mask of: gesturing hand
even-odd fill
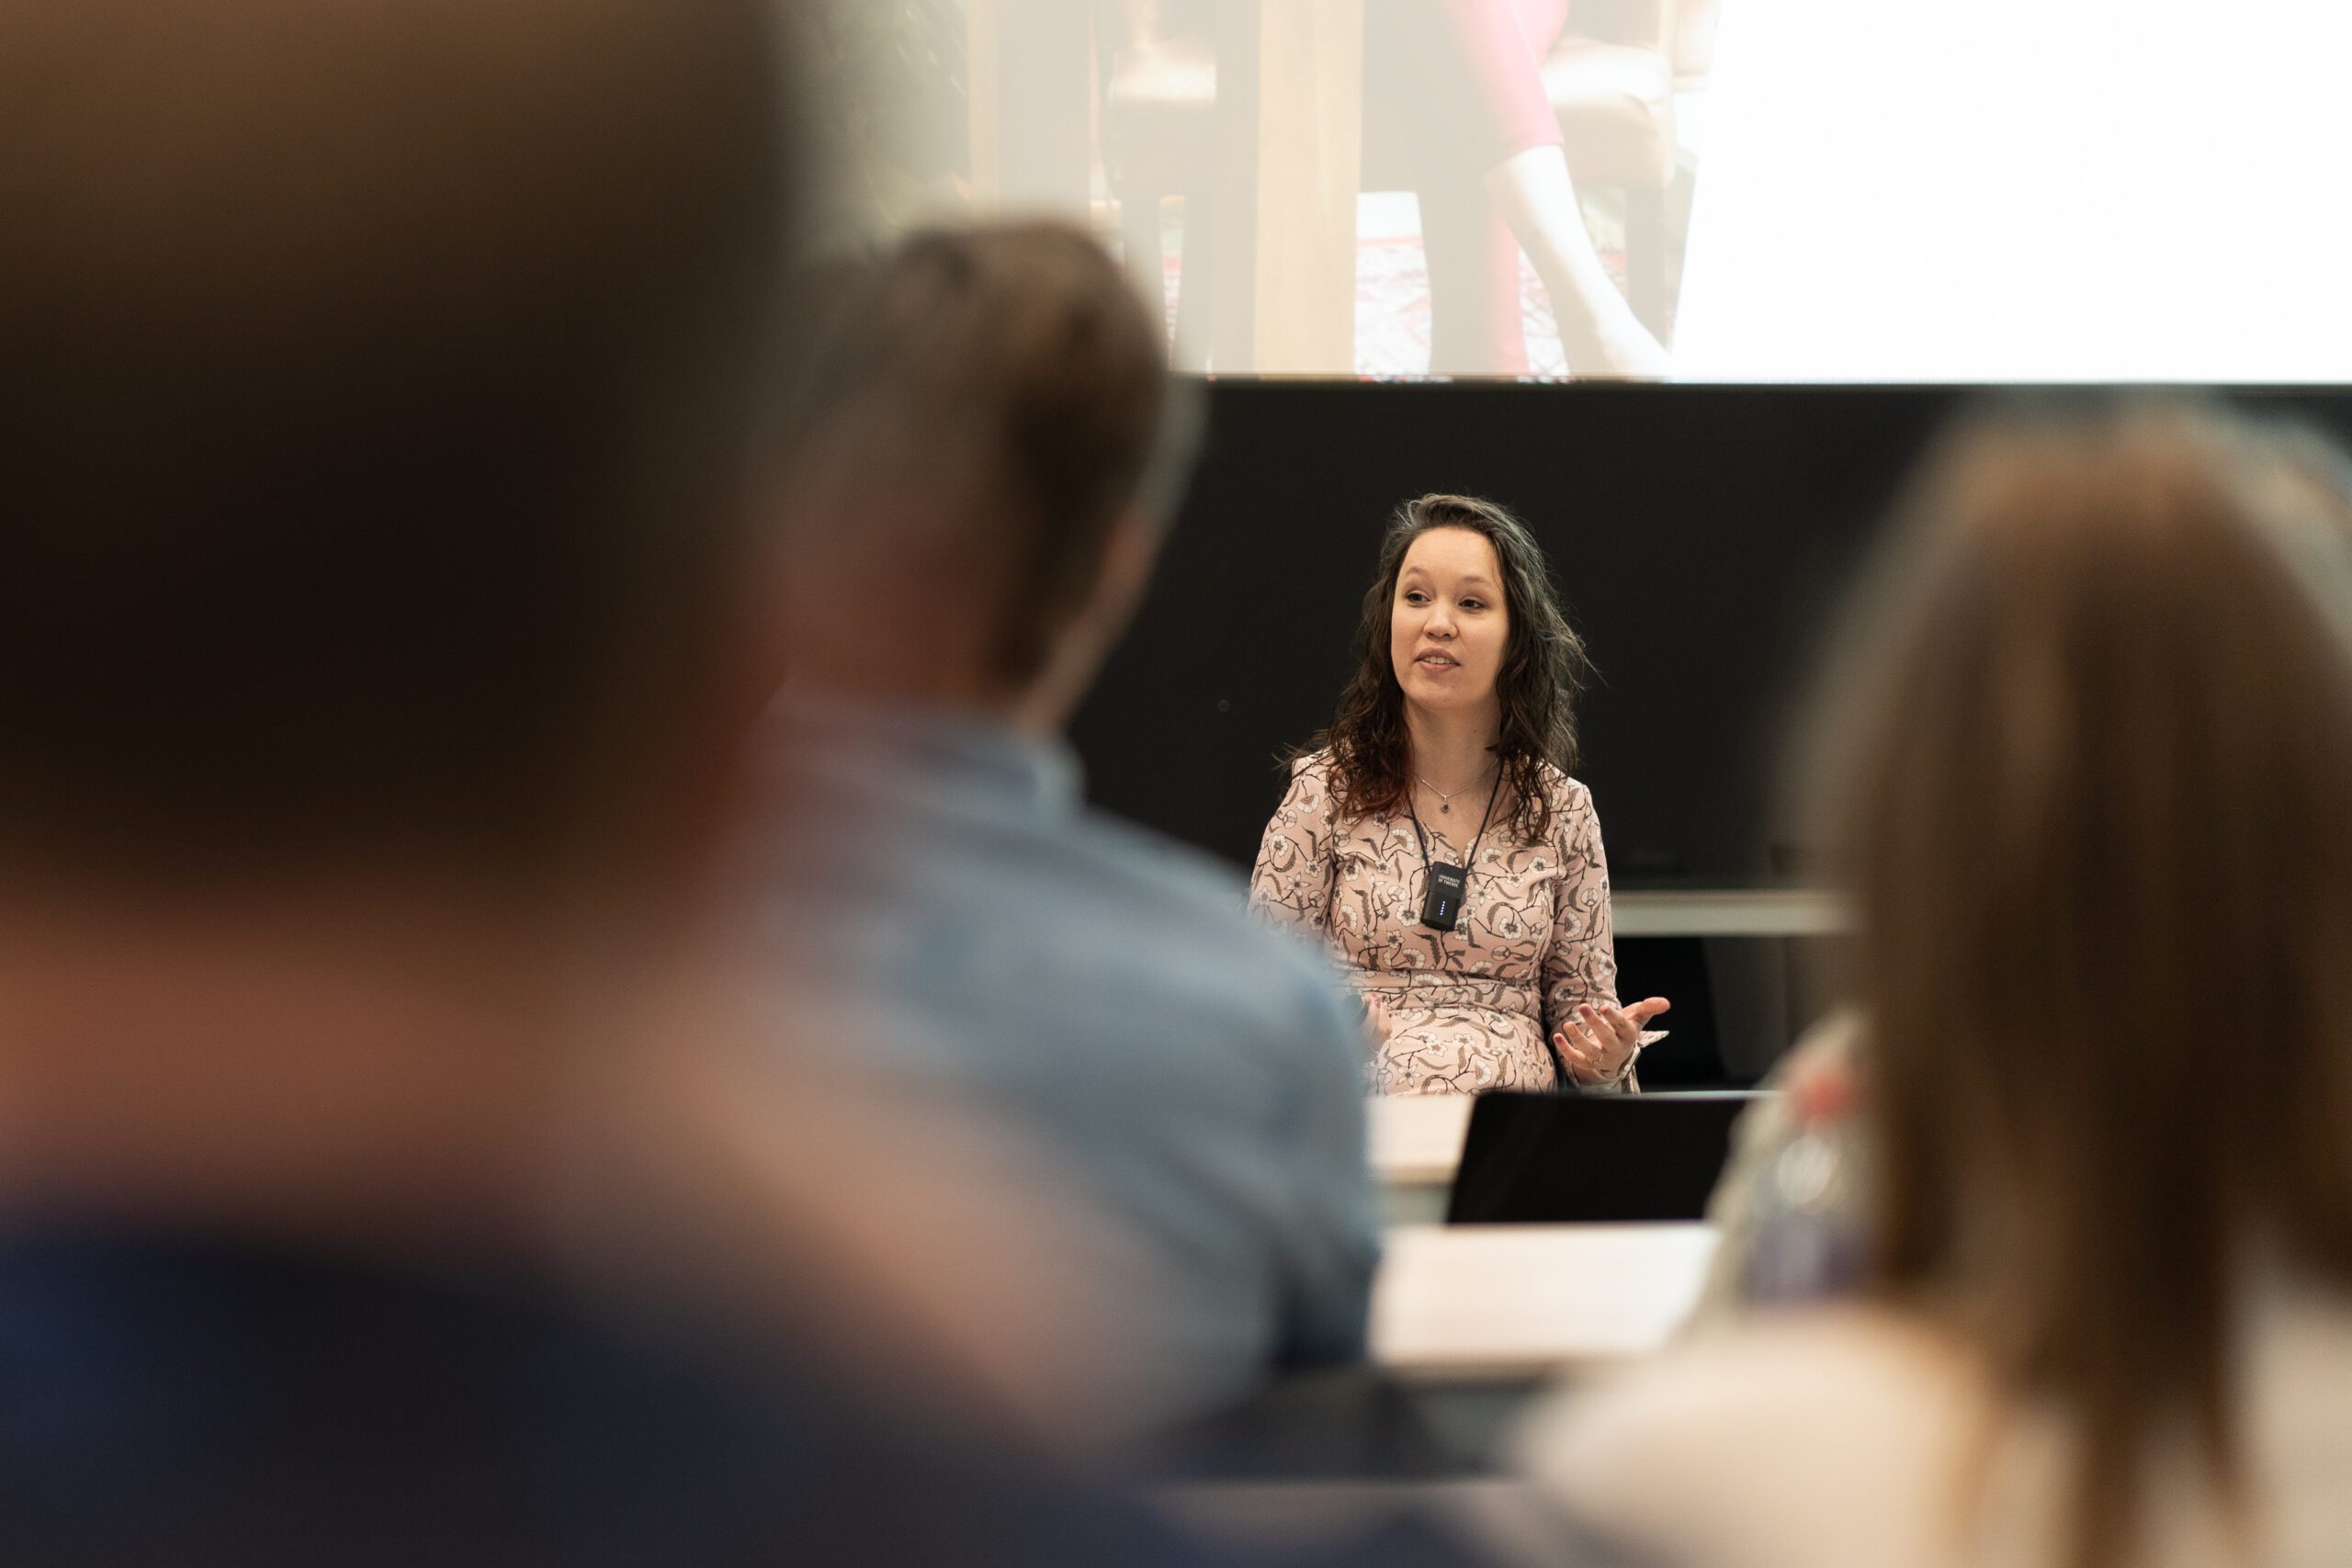
[[[1643,1028],[1649,1021],[1670,1009],[1670,1003],[1663,998],[1650,998],[1623,1007],[1580,1004],[1552,1040],[1572,1078],[1579,1084],[1595,1085],[1617,1081],[1638,1047]]]
[[[1373,1045],[1376,1048],[1385,1044],[1392,1032],[1385,998],[1376,994],[1368,994],[1363,998],[1366,1014],[1365,1027]]]

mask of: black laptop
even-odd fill
[[[1726,1164],[1734,1122],[1764,1095],[1758,1091],[1690,1091],[1625,1095],[1490,1093],[1475,1103],[1446,1215],[1448,1224],[1698,1221]]]

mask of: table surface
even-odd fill
[[[1697,1303],[1718,1237],[1703,1224],[1529,1225],[1406,1226],[1389,1231],[1372,1303],[1371,1343],[1374,1360],[1398,1376],[1429,1380],[1510,1381],[1642,1356],[1664,1348]]]
[[[1611,918],[1615,936],[1816,936],[1841,933],[1851,922],[1843,900],[1826,891],[1788,889],[1615,891],[1611,897]]]
[[[1423,1096],[1374,1096],[1366,1101],[1368,1153],[1372,1169],[1385,1186],[1450,1185],[1458,1167],[1475,1098],[1468,1095],[1427,1095]]]

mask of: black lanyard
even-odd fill
[[[1472,840],[1463,865],[1430,861],[1428,835],[1412,803],[1408,787],[1408,808],[1414,825],[1425,869],[1425,894],[1419,922],[1440,931],[1450,931],[1456,928],[1470,866],[1475,865],[1476,852],[1499,791],[1499,763],[1476,837]]]

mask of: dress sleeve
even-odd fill
[[[1275,923],[1291,926],[1320,937],[1326,932],[1332,873],[1333,837],[1328,772],[1321,756],[1304,758],[1295,766],[1289,788],[1266,828],[1251,877],[1250,898],[1250,911]]]
[[[1588,789],[1570,780],[1555,812],[1554,839],[1562,857],[1562,873],[1555,885],[1551,939],[1543,962],[1544,1030],[1546,1043],[1579,1004],[1615,1005],[1616,977],[1609,879],[1601,837]],[[1638,1091],[1633,1058],[1629,1059],[1622,1077],[1608,1083],[1579,1085],[1589,1092]]]

